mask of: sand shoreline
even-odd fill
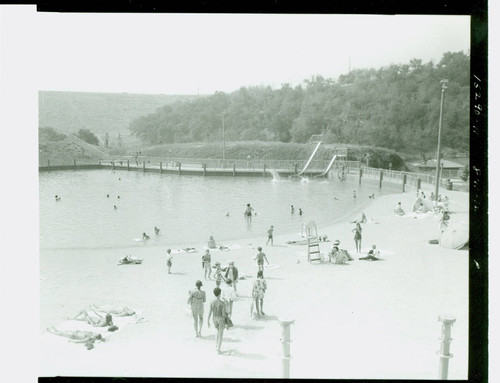
[[[202,243],[172,243],[171,248],[197,247],[198,252],[174,255],[173,275],[166,274],[164,247],[134,247],[134,256],[144,258],[144,264],[137,266],[115,266],[124,249],[109,249],[98,251],[79,250],[71,271],[58,266],[65,252],[42,251],[42,257],[51,257],[50,263],[42,262],[42,273],[50,276],[40,284],[41,308],[40,332],[50,325],[56,325],[88,304],[116,303],[141,309],[149,322],[130,325],[91,351],[80,348],[56,347],[42,342],[41,375],[150,376],[251,377],[280,377],[279,317],[286,315],[296,319],[292,329],[292,377],[345,378],[413,378],[432,379],[437,376],[438,359],[434,353],[439,347],[440,326],[436,316],[444,311],[458,316],[453,331],[455,357],[450,363],[450,379],[466,378],[468,329],[468,251],[451,250],[427,243],[437,235],[438,222],[432,217],[421,219],[395,216],[391,211],[399,200],[408,211],[415,198],[415,191],[381,196],[325,227],[318,227],[318,234],[326,234],[330,240],[339,239],[343,247],[352,252],[354,245],[351,221],[363,211],[378,222],[363,225],[363,249],[375,242],[382,251],[386,261],[374,263],[356,260],[347,266],[324,264],[307,264],[307,246],[288,246],[285,241],[300,238],[300,233],[284,233],[274,236],[274,246],[265,246],[265,236],[234,240],[243,248],[226,252],[212,251],[213,261],[234,259],[242,274],[255,274],[253,259],[257,246],[262,246],[271,263],[278,267],[266,271],[269,287],[265,302],[267,318],[254,321],[249,314],[252,278],[239,283],[240,296],[234,307],[235,328],[229,331],[223,349],[230,350],[232,354],[216,357],[214,353],[213,331],[204,327],[205,339],[195,339],[191,319],[185,315],[187,291],[193,288],[195,279],[203,279],[209,299],[215,282],[204,281],[201,272]],[[452,221],[468,216],[468,193],[450,191]],[[119,360],[131,352],[140,363],[124,366]],[[321,252],[327,252],[332,242],[321,244]],[[189,361],[194,357],[202,360],[195,367]],[[377,350],[381,343],[387,345],[382,354]],[[165,357],[173,363],[165,364]]]

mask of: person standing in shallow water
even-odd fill
[[[221,355],[221,348],[223,337],[224,330],[225,326],[225,317],[227,316],[224,303],[220,300],[221,288],[216,287],[213,291],[215,298],[210,305],[210,309],[207,321],[209,329],[211,327],[210,322],[211,317],[213,316],[213,320],[214,326],[217,330],[216,343],[216,352]]]
[[[247,220],[251,220],[252,215],[252,211],[254,210],[250,205],[250,203],[247,203],[246,209],[244,214],[247,219]]]
[[[188,302],[191,306],[193,316],[194,324],[194,328],[196,333],[196,337],[201,337],[201,333],[203,322],[204,304],[206,300],[206,295],[205,291],[201,290],[202,283],[199,279],[195,284],[196,288],[195,290],[189,292],[189,297]]]
[[[168,274],[171,274],[171,270],[172,262],[173,257],[171,253],[171,249],[167,249],[167,262]]]

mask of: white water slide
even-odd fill
[[[336,154],[335,154],[329,163],[325,171],[324,171],[320,174],[315,177],[320,177],[326,175],[331,168],[337,156]]]
[[[303,169],[298,173],[299,177],[301,175],[306,171],[315,155],[318,149],[321,144],[321,142],[318,142],[313,152],[307,162]]]

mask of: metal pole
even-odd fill
[[[282,378],[286,379],[290,379],[290,361],[291,357],[290,352],[290,325],[295,321],[287,318],[282,318],[284,319],[280,319],[281,331],[281,337],[280,341],[282,344]]]
[[[223,139],[223,168],[225,168],[225,114],[223,111],[222,116],[222,121]]]
[[[437,317],[439,321],[443,322],[442,328],[441,341],[441,348],[438,352],[440,356],[439,371],[439,375],[438,379],[443,380],[448,380],[448,371],[449,359],[453,357],[453,353],[450,353],[451,333],[451,326],[455,323],[456,319],[455,317],[446,315],[440,316]]]
[[[435,203],[437,205],[438,196],[439,190],[440,168],[440,161],[441,135],[442,119],[443,113],[444,95],[445,91],[447,88],[446,83],[447,85],[448,80],[441,80],[442,88],[441,100],[440,109],[440,115],[438,133],[437,159],[436,170],[436,177],[435,194],[436,198]]]

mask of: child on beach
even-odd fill
[[[194,321],[194,328],[196,333],[196,337],[201,337],[201,333],[203,322],[204,304],[206,300],[206,295],[205,291],[201,290],[202,282],[198,279],[195,284],[196,288],[195,290],[189,292],[188,305],[190,303]]]
[[[215,249],[217,247],[213,236],[209,236],[208,243],[208,248],[213,249]]]
[[[168,274],[171,274],[171,269],[173,257],[171,253],[171,249],[167,249],[167,262]]]
[[[293,205],[291,205],[291,214],[293,215],[295,211],[295,209]]]
[[[398,202],[397,206],[394,210],[394,213],[401,216],[405,214],[404,210],[402,209],[401,202]]]
[[[222,287],[221,292],[221,299],[224,303],[225,304],[225,308],[228,318],[230,319],[232,314],[233,302],[236,298],[236,294],[232,285],[233,281],[229,278],[227,278],[226,281],[225,285]]]
[[[360,253],[361,251],[361,242],[362,236],[361,234],[362,230],[361,226],[359,222],[356,222],[356,227],[351,231],[355,233],[354,238],[355,243],[356,247],[356,252]]]
[[[267,231],[268,237],[268,241],[267,239],[266,246],[271,240],[271,245],[273,245],[273,234],[274,226],[271,225],[269,230]]]
[[[156,226],[155,225],[154,230],[154,231],[157,236],[160,232],[160,229]]]
[[[222,275],[222,271],[221,267],[220,262],[216,262],[214,266],[215,269],[214,276],[216,282],[216,286],[219,287],[220,287],[222,280],[225,280],[224,276]]]
[[[359,258],[359,260],[365,260],[376,261],[381,260],[380,256],[380,252],[377,248],[376,250],[376,245],[372,245],[372,249],[370,249],[367,256]]]
[[[213,321],[214,325],[217,330],[216,343],[216,352],[221,355],[221,348],[223,337],[224,330],[225,326],[225,319],[227,315],[225,309],[225,304],[220,300],[221,288],[216,287],[213,291],[215,298],[210,305],[210,309],[207,322],[210,329],[210,320],[213,314]]]
[[[229,266],[226,271],[225,276],[226,280],[231,278],[232,282],[232,286],[236,294],[237,290],[238,276],[238,270],[235,266],[233,261],[229,261]]]
[[[258,253],[255,257],[254,260],[257,260],[258,271],[261,271],[263,274],[264,266],[264,260],[266,261],[269,266],[269,264],[268,260],[266,256],[262,251],[262,247],[258,247]]]
[[[263,300],[267,289],[267,285],[266,281],[263,276],[263,272],[259,270],[257,274],[257,278],[254,283],[252,291],[252,298],[254,299],[255,307],[258,316],[265,315],[263,311]]]
[[[207,272],[208,274],[208,279],[210,279],[211,273],[212,272],[211,267],[211,255],[208,248],[202,258],[202,268],[204,271],[204,276],[206,281],[207,277]]]

